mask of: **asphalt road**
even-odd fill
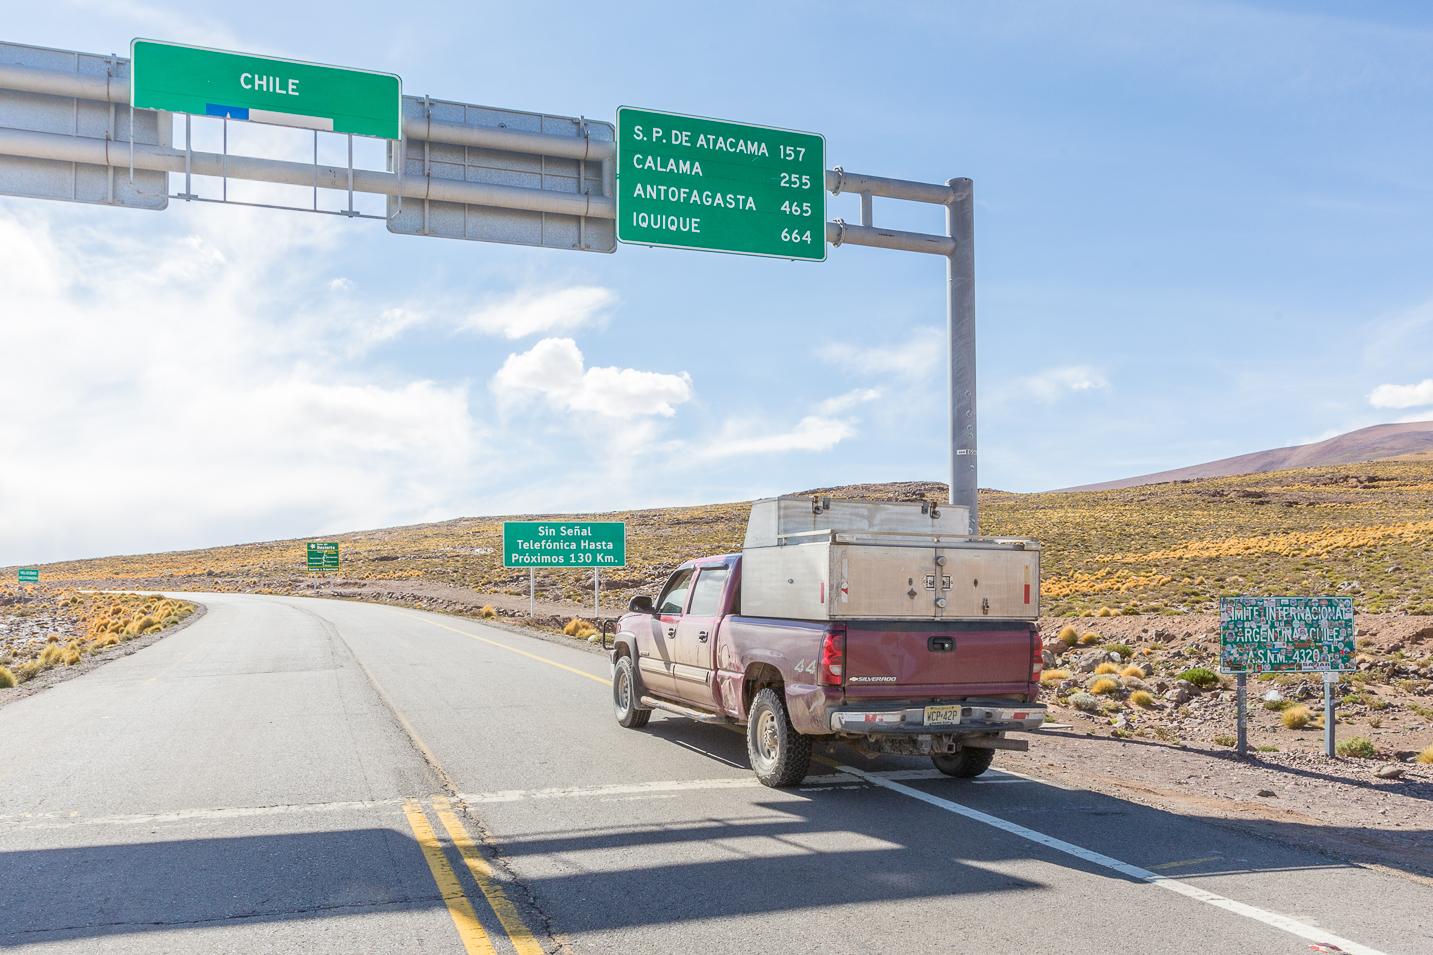
[[[622,730],[611,717],[605,658],[466,620],[395,608],[295,598],[200,594],[210,613],[186,630],[83,676],[0,709],[0,947],[39,952],[431,953],[666,952],[1302,953],[1321,942],[1349,952],[1433,952],[1430,886],[1185,817],[1002,772],[969,783],[942,778],[921,760],[864,760],[845,748],[829,749],[806,787],[778,792],[758,785],[746,768],[743,738],[730,729],[657,715],[644,731]]]

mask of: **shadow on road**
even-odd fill
[[[1013,906],[1033,890],[1048,904],[1050,890],[1069,887],[1056,872],[1076,872],[1109,883],[1138,884],[1138,880],[890,791],[853,781],[774,792],[741,788],[682,794],[680,802],[568,802],[530,805],[540,823],[500,842],[499,852],[529,876],[524,884],[565,934],[677,924],[701,919],[798,913],[840,919],[841,906],[1008,895]],[[403,831],[379,828],[0,851],[0,948],[51,938],[87,938],[248,921],[270,922],[399,909],[442,907],[417,843]],[[1352,863],[1359,862],[1357,831],[1272,822],[1256,836],[1219,826],[1219,821],[1170,813],[1090,791],[1077,791],[1011,777],[973,781],[911,778],[905,784],[1115,858],[1183,880],[1227,874],[1346,870],[1354,867],[1285,844],[1319,838],[1335,844]],[[706,755],[724,778],[746,763],[744,738],[725,727],[661,718],[647,732]],[[832,760],[874,771],[929,768],[928,761],[865,757],[843,747],[830,747]],[[1433,834],[1426,830],[1407,835],[1428,844]],[[464,873],[468,895],[482,902]]]

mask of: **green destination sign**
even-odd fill
[[[825,140],[820,135],[621,106],[617,115],[617,237],[622,242],[813,260],[826,259]]]
[[[18,569],[18,583],[40,583],[40,572],[38,567],[23,567]]]
[[[516,521],[503,523],[504,546],[503,567],[625,567],[625,522],[561,521]]]
[[[401,81],[397,75],[137,39],[131,45],[131,98],[135,108],[156,109],[392,139],[400,139]]]
[[[1347,597],[1228,597],[1220,599],[1220,671],[1230,673],[1324,672],[1355,670],[1355,636],[1353,600]]]
[[[307,569],[312,571],[335,570],[339,569],[339,544],[335,542],[308,542],[306,551]]]

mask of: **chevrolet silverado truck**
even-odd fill
[[[749,762],[760,781],[769,786],[795,786],[807,775],[814,740],[846,742],[866,751],[930,757],[938,771],[967,779],[987,770],[997,749],[1025,750],[1027,744],[1006,734],[1035,729],[1044,721],[1045,708],[1037,701],[1042,659],[1038,626],[1039,547],[1033,540],[971,537],[965,510],[951,505],[833,501],[828,498],[781,497],[755,502],[742,552],[688,560],[674,570],[656,598],[635,596],[619,621],[610,647],[614,711],[621,726],[640,729],[656,709],[702,720],[745,724]]]

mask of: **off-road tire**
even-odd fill
[[[965,747],[952,754],[933,754],[931,758],[936,769],[948,776],[965,779],[978,777],[991,767],[995,751],[989,748]]]
[[[781,692],[769,687],[761,690],[754,699],[748,713],[747,746],[750,764],[759,781],[770,787],[785,787],[799,784],[808,774],[812,752],[811,739],[797,732],[792,724]]]
[[[632,657],[625,655],[618,658],[613,677],[613,699],[614,709],[617,720],[623,727],[636,729],[644,727],[649,721],[652,711],[638,706],[637,702],[640,697],[640,690]]]

